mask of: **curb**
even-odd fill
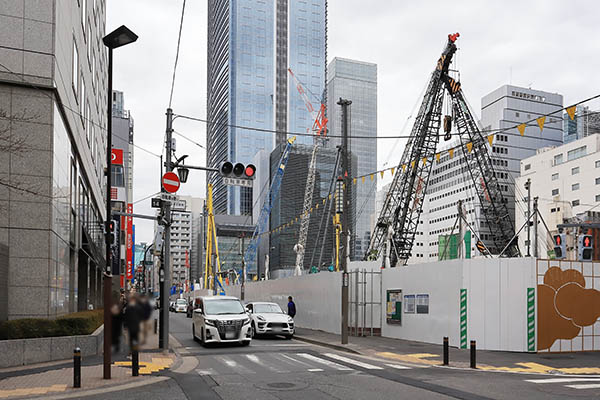
[[[164,381],[171,379],[171,378],[164,376],[154,376],[140,381],[127,383],[116,386],[111,386],[107,385],[102,387],[81,391],[77,391],[70,393],[66,393],[50,396],[43,396],[37,398],[43,398],[46,400],[55,400],[73,398],[78,398],[125,390],[158,383]]]
[[[305,342],[342,351],[353,354],[362,354],[362,353],[356,350],[346,347],[343,345],[339,345],[331,343],[308,338],[300,336],[294,335],[294,339]]]

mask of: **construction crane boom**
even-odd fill
[[[455,42],[459,36],[459,33],[448,35],[447,44],[440,57],[431,77],[408,141],[389,190],[387,194],[365,257],[369,259],[378,258],[384,248],[392,266],[399,262],[406,263],[410,257],[435,157],[438,142],[445,91],[449,94],[454,116],[464,155],[482,207],[482,213],[487,221],[496,249],[501,249],[509,242],[513,232],[512,221],[509,217],[507,205],[499,186],[487,148],[487,142],[482,135],[464,98],[460,83],[449,76],[449,67],[453,56],[457,49]],[[450,138],[450,115],[444,119],[446,139]],[[516,243],[509,245],[508,255],[518,255]]]
[[[288,139],[279,161],[279,165],[271,182],[270,188],[262,206],[260,214],[251,239],[244,256],[244,260],[246,268],[255,269],[257,265],[257,254],[262,235],[267,231],[268,219],[272,209],[273,204],[279,193],[281,186],[281,184],[292,146],[296,138],[295,136]]]

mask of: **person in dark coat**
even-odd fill
[[[128,332],[129,336],[130,351],[132,351],[134,344],[139,344],[139,338],[140,326],[143,319],[143,312],[138,301],[137,296],[131,296],[129,301],[125,310],[125,326]]]
[[[111,305],[112,325],[111,336],[113,349],[117,354],[120,350],[120,346],[122,329],[122,321],[123,323],[121,303]]]
[[[289,296],[288,299],[288,315],[293,318],[296,314],[296,306],[294,302],[293,301],[292,296]]]

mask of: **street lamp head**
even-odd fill
[[[107,35],[102,39],[104,43],[108,48],[113,49],[135,42],[139,37],[128,28],[123,25],[112,32]]]
[[[189,173],[189,169],[182,166],[180,167],[178,167],[177,172],[181,183],[186,183]]]

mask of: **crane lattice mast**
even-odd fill
[[[453,56],[457,49],[455,42],[459,36],[459,33],[448,35],[447,44],[432,74],[412,130],[389,190],[387,194],[366,254],[366,258],[378,258],[385,247],[390,258],[390,265],[395,266],[397,262],[406,263],[410,257],[426,193],[439,139],[444,93],[448,93],[452,106],[453,114],[460,141],[460,145],[481,206],[481,213],[490,231],[493,243],[489,251],[499,253],[511,240],[514,230],[506,202],[495,174],[487,146],[487,140],[482,135],[464,97],[460,82],[449,76],[449,67]],[[516,242],[511,242],[506,252],[507,256],[517,256],[519,252]],[[450,121],[444,120],[446,139],[450,139]]]

